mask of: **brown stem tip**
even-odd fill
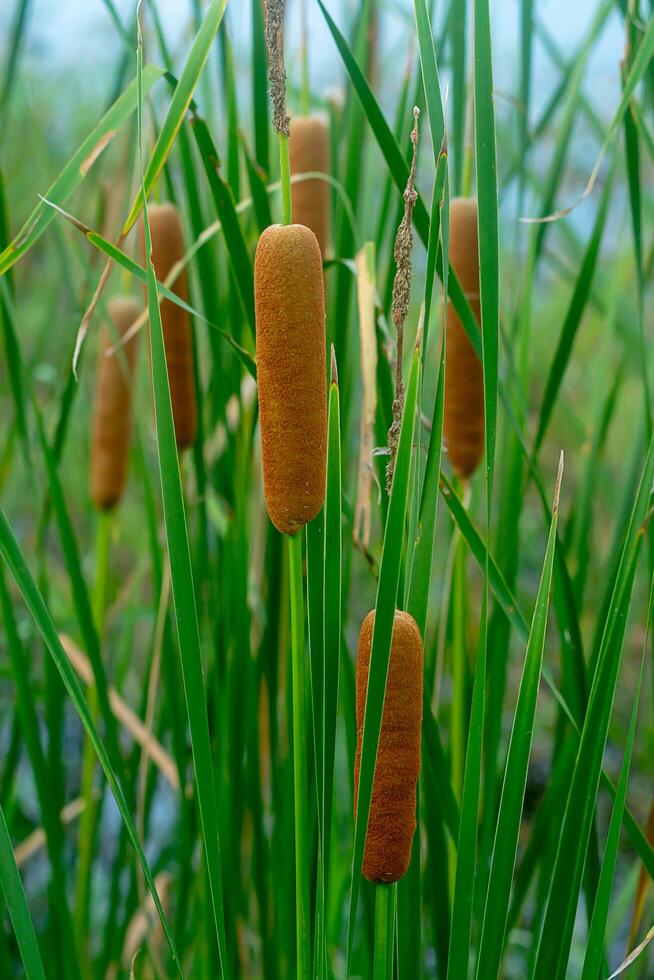
[[[266,10],[265,37],[269,58],[269,86],[271,103],[273,108],[273,121],[275,128],[279,134],[289,136],[289,118],[286,112],[286,75],[284,63],[284,36],[285,0],[266,0],[265,6]]]
[[[404,404],[404,387],[402,377],[403,345],[404,325],[409,308],[412,273],[412,251],[413,247],[412,216],[417,198],[415,183],[419,135],[418,122],[420,110],[416,105],[413,110],[414,123],[411,135],[413,150],[411,167],[403,197],[405,205],[402,219],[397,232],[394,248],[394,259],[397,266],[393,284],[391,313],[397,336],[395,399],[393,403],[393,421],[388,435],[390,456],[386,472],[387,490],[390,494],[395,465]]]

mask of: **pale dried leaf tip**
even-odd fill
[[[413,150],[411,166],[404,194],[404,213],[397,232],[394,248],[394,259],[397,266],[393,285],[391,315],[397,334],[396,375],[395,396],[393,403],[393,421],[388,434],[390,457],[386,472],[387,492],[391,489],[404,404],[404,387],[402,379],[403,342],[404,325],[409,307],[411,289],[413,236],[412,231],[412,216],[417,198],[415,187],[419,133],[418,126],[419,109],[416,105],[413,110],[414,123],[411,135]]]
[[[80,166],[80,172],[82,176],[86,176],[90,169],[106,147],[116,135],[117,130],[113,129],[106,132],[87,156]]]
[[[626,958],[611,975],[607,980],[613,980],[621,974],[635,961],[654,938],[654,925],[649,930],[644,938],[641,942]]]
[[[424,330],[425,310],[425,305],[423,300],[420,306],[418,322],[415,341],[414,345],[414,349],[420,349],[422,342]]]
[[[583,192],[573,204],[567,207],[542,217],[519,217],[520,222],[527,224],[543,224],[556,222],[566,217],[582,203],[593,191],[597,178],[603,157],[603,151],[598,158],[585,188]]]
[[[269,81],[270,97],[273,110],[273,121],[275,128],[279,134],[288,136],[290,120],[286,112],[286,75],[284,63],[284,32],[285,0],[266,0],[266,14],[265,37],[269,58]]]
[[[86,235],[90,233],[92,229],[84,223],[55,203],[51,201],[42,195],[38,194],[39,199],[45,204],[50,207],[62,216],[79,231]]]
[[[77,369],[83,343],[87,333],[91,319],[109,279],[111,271],[113,267],[113,259],[108,259],[101,274],[99,281],[90,303],[84,315],[77,334],[76,339],[72,362],[72,369],[76,382],[78,379]],[[127,233],[122,232],[116,244],[117,249],[121,250]]]
[[[553,505],[553,514],[558,513],[560,495],[564,466],[564,453],[561,449],[559,461],[556,484]]]
[[[331,383],[338,386],[338,374],[336,357],[335,352],[334,344],[332,342],[331,347],[330,365],[331,375]]]

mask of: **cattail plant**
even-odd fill
[[[329,130],[326,120],[319,114],[293,117],[290,124],[290,139],[289,143],[291,176],[312,172],[329,173],[330,157]],[[318,241],[323,258],[329,246],[330,228],[330,190],[327,181],[317,178],[295,181],[291,186],[293,222],[305,225],[313,231]]]
[[[257,334],[256,342],[261,439],[265,499],[271,520],[280,531],[292,535],[317,515],[323,503],[325,487],[326,436],[325,315],[320,247],[311,229],[296,224],[271,226],[261,235],[257,248],[254,267]]]
[[[482,364],[467,335],[453,304],[449,301],[447,313],[446,342],[446,366],[443,426],[446,447],[454,471],[462,480],[470,477],[480,462],[484,449],[484,400]],[[460,281],[477,322],[481,325],[477,215],[477,201],[473,198],[457,197],[450,202],[450,263]]]
[[[91,445],[91,499],[100,511],[110,510],[118,503],[123,494],[127,478],[131,428],[131,381],[137,350],[137,333],[110,356],[106,354],[116,339],[121,340],[139,315],[140,307],[136,300],[127,296],[116,296],[108,302],[108,311],[115,332],[104,327],[101,335],[94,400]]]
[[[267,228],[258,241],[254,266],[257,368],[264,490],[269,516],[278,529],[288,534],[289,586],[291,617],[291,634],[295,849],[296,953],[295,975],[301,980],[311,977],[311,911],[309,893],[310,831],[308,819],[308,771],[306,725],[307,681],[302,539],[297,532],[320,512],[325,493],[327,434],[326,349],[324,291],[320,245],[313,231],[301,224],[292,224],[289,138],[289,118],[286,111],[286,76],[284,60],[284,0],[267,0],[265,38],[268,51],[269,89],[279,147],[281,198],[281,224]]]
[[[193,359],[192,329],[189,314],[171,300],[165,299],[161,302],[161,316],[177,446],[180,451],[195,443],[197,429],[197,411]],[[183,257],[185,251],[182,225],[177,209],[170,202],[159,205],[153,204],[148,208],[152,245],[152,262],[158,280],[163,283],[175,264]],[[171,288],[183,300],[188,302],[188,284],[186,271],[182,269]]]
[[[362,872],[367,879],[376,883],[390,884],[399,880],[408,869],[414,832],[416,828],[416,785],[420,770],[421,748],[423,647],[420,631],[413,617],[404,611],[395,611],[386,689],[366,838]],[[357,740],[354,780],[354,800],[358,795],[359,772],[370,659],[375,614],[372,610],[364,619],[359,635],[356,677],[356,706]]]

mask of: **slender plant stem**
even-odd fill
[[[301,26],[301,90],[300,94],[301,106],[301,111],[303,115],[308,115],[310,108],[309,58],[308,57],[308,31],[307,8],[307,0],[301,0],[300,8]]]
[[[309,930],[310,912],[309,906],[308,799],[306,704],[306,651],[304,627],[304,592],[302,568],[302,537],[300,533],[288,538],[289,556],[289,575],[291,619],[294,782],[296,911],[297,978],[301,980],[310,976],[310,934]]]
[[[106,604],[106,592],[110,545],[111,521],[111,511],[102,511],[99,515],[97,530],[96,547],[96,575],[92,597],[92,607],[95,625],[99,640],[102,642],[104,631]]]
[[[86,737],[84,743],[81,777],[81,796],[85,803],[80,820],[78,847],[78,862],[76,884],[75,923],[79,949],[82,956],[88,955],[87,943],[88,937],[88,914],[94,834],[98,807],[93,798],[93,789],[96,767],[96,754],[90,739]],[[100,645],[103,637],[106,605],[106,587],[110,547],[111,511],[101,511],[98,518],[96,537],[96,574],[92,597],[92,607],[95,625]],[[95,685],[91,685],[88,692],[89,709],[94,720],[98,717],[98,699]]]
[[[291,224],[292,220],[291,193],[290,158],[289,153],[289,137],[281,132],[279,138],[280,164],[281,206],[281,224],[286,225]]]
[[[377,884],[375,892],[374,962],[373,971],[373,980],[391,980],[393,973],[393,955],[394,915],[396,891],[396,885]]]
[[[451,724],[452,786],[456,800],[460,801],[463,782],[463,775],[467,739],[465,718],[466,670],[466,549],[464,539],[457,530],[455,532],[457,539],[455,547],[453,589],[453,624]]]

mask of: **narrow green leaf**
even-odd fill
[[[612,179],[608,178],[598,211],[594,227],[583,258],[573,292],[547,379],[534,446],[535,455],[542,444],[550,419],[556,403],[559,391],[572,351],[573,346],[589,297],[605,224],[612,187]]]
[[[483,368],[486,446],[487,500],[487,524],[490,525],[490,501],[492,497],[497,419],[499,316],[499,245],[497,171],[489,0],[474,0],[474,101],[480,279],[482,358]]]
[[[27,980],[45,980],[45,974],[36,936],[19,872],[15,860],[11,841],[2,808],[0,808],[0,883],[12,922],[26,974]]]
[[[60,208],[54,208],[75,225],[85,236],[92,245],[110,258],[142,284],[147,285],[147,271],[142,266],[114,244],[110,242],[97,232],[85,226]],[[256,379],[256,363],[251,353],[235,341],[233,337],[170,289],[157,280],[157,287],[161,296],[174,303],[194,317],[203,322],[219,334],[231,347],[251,375]]]
[[[564,976],[567,968],[574,918],[595,808],[595,802],[601,774],[602,759],[611,714],[638,557],[644,533],[642,525],[650,498],[654,465],[654,439],[650,444],[624,542],[620,564],[603,632],[603,636],[560,835],[542,931],[539,940],[533,976],[539,980],[550,980]]]
[[[57,668],[76,710],[93,745],[121,814],[133,845],[174,959],[181,975],[181,964],[176,951],[172,934],[160,901],[148,863],[139,840],[133,818],[103,742],[93,721],[77,678],[62,646],[56,629],[41,595],[30,573],[20,548],[2,510],[0,510],[0,553],[16,582]]]
[[[614,140],[616,132],[629,106],[633,93],[649,66],[654,52],[654,14],[649,17],[644,34],[623,85],[621,98],[617,109],[608,128],[585,192],[586,195],[591,191],[605,155]]]
[[[42,823],[46,839],[46,848],[51,867],[50,890],[54,900],[51,904],[51,914],[71,954],[70,971],[76,978],[80,976],[73,926],[66,890],[67,878],[64,857],[64,835],[57,807],[51,805],[55,792],[43,750],[28,657],[20,639],[10,595],[5,582],[4,571],[0,567],[0,607],[17,699],[17,710],[20,721],[21,734],[26,746],[36,786]]]
[[[329,395],[327,462],[327,477],[325,507],[324,562],[324,679],[323,686],[324,708],[323,777],[324,781],[323,798],[323,843],[326,873],[329,867],[329,861],[333,803],[335,752],[341,639],[342,576],[341,479],[341,448],[339,391],[334,359],[332,380]]]
[[[192,97],[207,60],[209,52],[221,23],[227,4],[227,0],[211,0],[201,27],[196,36],[175,89],[144,176],[146,197],[150,192],[163,168],[192,99]],[[122,229],[123,236],[131,229],[139,215],[142,207],[142,198],[138,193]],[[148,71],[147,67],[143,70],[144,80]]]
[[[236,286],[253,338],[255,331],[254,298],[254,282],[252,265],[236,210],[230,186],[219,174],[219,158],[205,121],[195,115],[190,123],[202,159],[217,215],[222,225],[227,250],[234,276],[233,280]]]
[[[563,466],[563,454],[561,454],[550,529],[537,598],[530,630],[509,745],[485,905],[476,971],[476,978],[495,978],[499,975],[506,928],[512,879],[517,850],[529,759],[531,750],[546,633],[556,540],[559,499]]]
[[[444,473],[441,471],[440,480],[441,495],[466,543],[482,572],[486,569],[487,549],[479,532],[472,522],[465,508]],[[525,643],[528,639],[529,629],[526,619],[511,592],[494,557],[490,555],[488,559],[488,575],[490,587],[518,635]]]
[[[414,0],[414,8],[417,31],[424,91],[429,119],[434,160],[437,160],[441,150],[445,133],[445,124],[440,84],[429,11],[425,0]]]
[[[441,469],[445,366],[445,332],[443,328],[443,339],[431,430],[419,509],[416,538],[411,569],[407,609],[414,617],[424,640],[435,534],[439,481]],[[438,243],[432,238],[437,227],[441,237],[445,271],[443,291],[443,325],[446,317],[449,258],[449,207],[447,177],[447,154],[443,153],[439,156],[432,205],[432,215],[427,263],[425,294],[425,307],[423,330],[427,333],[432,296],[432,288],[435,258]]]
[[[409,166],[358,63],[344,37],[327,11],[322,0],[317,0],[359,98],[364,111],[399,192],[404,193],[409,173]],[[481,354],[481,344],[478,327],[471,309],[454,270],[449,270],[449,290],[451,300],[476,351]],[[424,245],[428,247],[429,231],[429,218],[425,205],[419,195],[414,208],[413,219],[417,231]],[[436,268],[441,278],[443,269],[440,253],[437,258]]]
[[[189,543],[174,425],[157,285],[151,255],[151,238],[147,207],[146,176],[141,172],[141,199],[136,214],[143,208],[150,331],[150,348],[158,453],[164,516],[171,575],[171,580],[183,681],[195,768],[195,775],[206,864],[222,974],[227,974],[228,962],[226,952],[218,814],[205,693],[199,631]],[[139,155],[141,150],[141,120],[142,94],[140,87],[142,64],[142,48],[140,38],[137,56]],[[210,7],[214,20],[219,10],[221,18],[225,5],[223,1]]]
[[[259,0],[251,0],[252,28],[252,70],[253,101],[255,144],[255,153],[258,166],[267,174],[269,170],[269,148],[267,60],[264,33],[264,14],[262,5]]]
[[[133,81],[103,117],[96,127],[82,143],[44,195],[50,201],[62,206],[81,183],[99,154],[114,136],[116,132],[136,109],[136,81]],[[53,219],[53,212],[41,201],[33,210],[16,236],[0,255],[0,276],[12,267],[35,243]],[[148,91],[163,74],[161,69],[148,65],[143,74],[144,92]]]
[[[654,578],[653,576],[650,595],[647,630],[630,723],[606,842],[599,883],[589,927],[582,976],[582,980],[599,980],[604,960],[605,939],[611,899],[611,894],[625,809],[626,799],[642,682],[643,669],[654,608]]]
[[[447,976],[448,980],[466,980],[469,974],[469,968],[475,876],[477,824],[480,796],[486,665],[487,589],[483,594],[479,638],[475,668],[461,803],[461,809],[458,836],[456,871],[450,933]]]

